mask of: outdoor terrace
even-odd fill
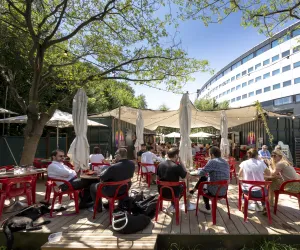
[[[280,198],[277,215],[272,212],[272,218],[273,222],[270,226],[266,217],[260,212],[248,211],[249,222],[245,223],[243,220],[243,213],[238,210],[238,189],[234,179],[232,183],[229,187],[229,199],[231,215],[231,219],[228,218],[225,200],[218,203],[217,216],[217,225],[212,225],[211,217],[200,212],[195,217],[195,211],[191,211],[186,214],[181,211],[180,218],[180,224],[176,226],[175,219],[175,215],[172,217],[164,212],[160,212],[157,224],[154,220],[149,226],[136,234],[128,235],[122,235],[114,233],[109,223],[109,219],[108,212],[104,210],[102,213],[98,213],[94,221],[92,217],[92,213],[86,210],[81,210],[78,215],[68,216],[57,216],[51,219],[51,223],[44,226],[42,230],[38,231],[26,232],[24,236],[42,235],[39,233],[45,233],[45,243],[49,233],[63,232],[63,237],[60,242],[52,244],[46,244],[40,249],[44,250],[75,249],[154,249],[156,241],[157,235],[161,234],[200,235],[216,235],[220,234],[241,235],[257,234],[255,235],[273,234],[299,235],[300,229],[300,213],[297,200],[284,195],[280,196]],[[131,189],[140,190],[144,190],[146,194],[155,194],[157,189],[153,184],[149,191],[145,181],[140,187],[135,175],[133,179],[133,184]],[[37,186],[37,201],[43,200],[45,189],[44,180],[39,180]],[[67,207],[67,212],[74,212],[74,203],[66,197],[62,204]],[[16,237],[16,246],[20,246],[19,238],[21,234]],[[2,217],[2,221],[9,216],[12,214],[6,214]],[[48,217],[44,217],[40,220],[48,220]],[[164,208],[169,204],[164,203]],[[195,202],[195,194],[192,201]]]

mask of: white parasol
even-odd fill
[[[220,148],[222,157],[228,157],[230,153],[228,137],[228,129],[227,116],[225,111],[224,110],[221,112],[220,131],[221,139]]]

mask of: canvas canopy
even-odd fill
[[[171,127],[175,128],[179,128],[179,110],[167,111],[153,110],[146,109],[142,110],[145,129],[154,130],[159,126]],[[191,128],[203,127],[207,127],[211,126],[217,128],[215,129],[220,129],[220,123],[221,111],[200,111],[195,108],[192,103],[191,112]],[[248,107],[235,108],[226,110],[227,119],[229,128],[243,124],[251,121],[256,118],[256,106],[246,106]],[[138,109],[122,106],[121,109],[121,115],[120,119],[126,122],[136,125],[136,116]],[[110,111],[95,115],[89,117],[106,117],[111,116],[119,119],[119,107]],[[281,115],[274,113],[265,111],[270,117],[280,117]]]
[[[3,108],[0,108],[0,114],[18,114],[14,112]]]
[[[164,136],[167,138],[180,138],[181,137],[180,134],[181,133],[173,132]]]
[[[192,138],[205,138],[209,137],[214,136],[214,135],[207,133],[203,132],[200,132],[192,134],[189,136]]]

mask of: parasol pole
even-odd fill
[[[57,145],[57,149],[59,149],[59,131],[58,122],[57,120],[57,125],[56,138]]]
[[[119,106],[119,110],[118,123],[118,150],[120,147],[121,133],[121,106]]]

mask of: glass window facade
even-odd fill
[[[256,95],[257,95],[262,93],[262,89],[258,89],[260,90],[256,90]]]
[[[236,87],[231,88],[231,92],[232,92],[236,89],[235,88]]]
[[[254,70],[253,67],[251,67],[248,69],[248,73],[250,73]]]
[[[250,85],[255,81],[252,79],[248,81],[248,85]]]
[[[300,102],[300,95],[296,95],[296,102]]]
[[[229,91],[228,89],[226,93],[229,94],[230,92],[230,88]]]
[[[271,90],[271,87],[269,86],[264,88],[264,92],[267,92]]]
[[[268,60],[263,61],[263,66],[268,65],[270,63],[270,59],[266,59]]]
[[[247,94],[243,94],[245,95],[242,95],[242,99],[246,99],[247,98]]]
[[[280,73],[280,69],[275,69],[277,70],[272,71],[272,76],[274,76]]]
[[[280,83],[276,84],[273,85],[273,90],[279,89],[280,87]]]
[[[297,29],[292,32],[293,37],[295,37],[299,35],[300,35],[300,29]]]
[[[300,61],[296,62],[293,64],[294,69],[295,68],[296,68],[300,67]]]
[[[279,55],[274,56],[272,58],[272,62],[276,62],[275,61],[279,60]]]
[[[239,96],[236,98],[236,102],[237,101],[241,100],[241,96]]]
[[[241,75],[240,73],[236,75],[236,79],[238,79],[242,76]]]
[[[290,65],[286,65],[288,66],[284,66],[282,69],[282,73],[290,70],[291,69]]]
[[[242,72],[242,76],[246,75],[247,73],[246,69],[245,71]]]
[[[261,63],[255,65],[255,70],[259,69],[261,67]]]
[[[286,87],[291,85],[291,80],[283,82],[283,87]]]
[[[271,44],[267,44],[267,45],[261,48],[256,51],[256,56],[257,56],[265,52],[271,48]]]
[[[263,79],[266,79],[270,77],[270,73],[267,73],[263,75]]]
[[[235,98],[234,98],[230,100],[232,101],[230,102],[235,102]]]
[[[249,93],[248,96],[250,97],[254,96],[254,91],[253,91]]]
[[[293,53],[296,53],[300,51],[300,45],[297,46],[293,48]]]
[[[277,46],[278,44],[279,46],[279,41],[278,40],[279,39],[275,40],[271,43],[272,47],[273,48]]]
[[[299,78],[295,78],[294,80],[294,84],[296,84],[300,83],[300,76]]]
[[[231,83],[232,82],[235,80],[235,76],[234,75],[231,79]]]
[[[237,85],[236,88],[236,90],[239,90],[241,87],[241,85]]]
[[[257,82],[261,80],[261,76],[255,78],[255,82]]]
[[[290,50],[286,50],[288,51],[284,51],[282,54],[282,58],[290,55]]]
[[[246,87],[247,86],[247,82],[243,82],[245,83],[242,83],[242,87]]]
[[[278,106],[292,103],[293,101],[292,96],[287,96],[289,97],[285,97],[274,100],[274,106]]]

